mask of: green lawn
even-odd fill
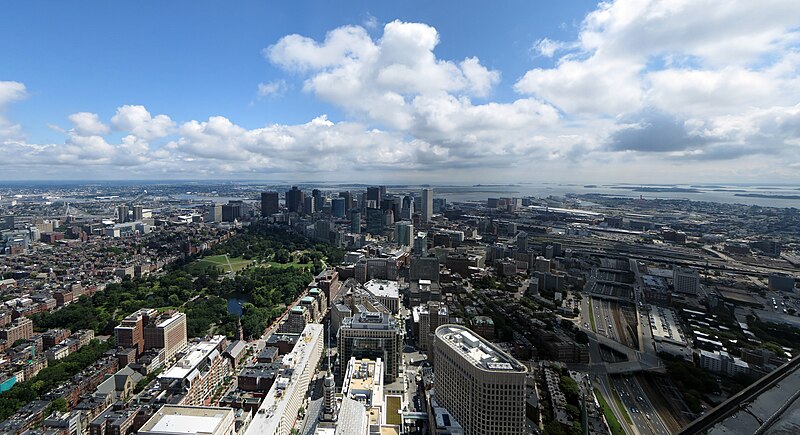
[[[217,266],[223,270],[223,272],[230,272],[232,267],[234,273],[253,263],[253,260],[246,260],[240,257],[234,257],[227,259],[225,255],[216,255],[199,259],[192,263],[191,267],[196,265],[196,267],[205,267],[209,265],[213,265]]]
[[[596,388],[594,388],[594,392],[600,405],[610,429],[612,435],[625,435],[625,432],[620,423],[599,390]]]

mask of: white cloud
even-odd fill
[[[108,134],[111,130],[108,126],[101,122],[97,114],[88,112],[78,112],[69,116],[68,118],[73,125],[74,130],[80,135],[87,136]]]
[[[27,92],[24,84],[16,81],[0,81],[0,139],[7,138],[20,138],[22,133],[20,126],[9,121],[5,116],[6,106],[14,102],[19,101],[27,97]]]
[[[161,114],[154,117],[142,105],[125,105],[117,109],[116,113],[111,120],[112,124],[116,129],[127,132],[144,139],[152,139],[164,137],[172,133],[176,124],[166,115]]]
[[[272,82],[264,83],[259,83],[258,86],[257,91],[259,98],[263,98],[274,95],[279,95],[283,93],[287,90],[287,85],[285,80],[277,80]]]

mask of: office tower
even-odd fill
[[[409,221],[400,221],[395,224],[395,235],[397,244],[404,247],[411,247],[413,243],[413,224]]]
[[[434,213],[444,213],[446,210],[446,198],[434,198],[433,201],[433,209]]]
[[[349,210],[354,207],[353,206],[353,198],[351,192],[347,191],[343,191],[339,192],[339,197],[344,199],[345,201],[345,210]]]
[[[313,196],[311,197],[305,197],[304,199],[304,203],[303,210],[305,214],[313,214],[321,211],[321,209],[317,209],[316,205],[316,201],[314,197]]]
[[[136,349],[136,355],[140,354],[144,349],[144,326],[149,323],[151,317],[155,317],[157,313],[155,309],[141,309],[125,317],[122,321],[114,330],[115,341],[117,346],[128,349],[129,348]]]
[[[378,186],[379,192],[378,202],[380,203],[380,201],[386,197],[387,193],[387,188],[384,184],[383,186]]]
[[[149,323],[144,325],[143,332],[144,350],[153,349],[155,348],[164,350],[164,357],[165,361],[170,361],[181,351],[187,347],[187,316],[183,313],[175,312],[170,315],[166,313],[156,318],[149,318]]]
[[[492,344],[461,325],[440,325],[435,331],[434,341],[435,385],[437,401],[448,410],[463,427],[465,435],[481,435],[490,433],[496,435],[514,435],[525,433],[525,382],[527,368]]]
[[[377,208],[367,208],[366,225],[366,229],[367,233],[374,235],[379,235],[383,232],[385,221],[385,219],[383,211]]]
[[[379,207],[381,199],[381,191],[379,187],[368,187],[367,190],[366,201],[374,201],[375,207]]]
[[[119,223],[123,223],[128,221],[128,207],[125,205],[121,205],[117,207],[117,222]]]
[[[319,189],[313,189],[312,192],[312,196],[314,199],[314,206],[316,211],[321,213],[325,205],[325,197]]]
[[[133,217],[133,221],[141,221],[143,218],[143,207],[138,205],[134,205],[132,208]]]
[[[279,203],[278,192],[270,191],[268,192],[261,192],[261,213],[262,217],[267,217],[279,212]]]
[[[212,204],[207,206],[206,207],[205,221],[209,222],[222,222],[222,204]]]
[[[394,214],[393,210],[390,209],[388,210],[383,211],[384,217],[384,225],[390,227],[395,224],[394,223]]]
[[[422,222],[427,223],[431,222],[433,211],[433,189],[429,188],[423,188],[422,191]]]
[[[676,292],[696,295],[698,292],[700,278],[697,270],[685,268],[675,267],[674,271],[673,280],[674,287]]]
[[[402,200],[401,211],[400,215],[401,219],[407,220],[411,220],[413,216],[414,212],[414,201],[412,197],[408,196],[404,196]]]
[[[242,214],[242,203],[238,202],[230,201],[228,204],[222,205],[222,221],[227,222],[232,222],[240,218]]]
[[[384,379],[386,383],[394,382],[399,375],[400,361],[402,356],[403,334],[401,327],[390,314],[374,312],[362,312],[354,316],[343,319],[338,334],[338,343],[340,367],[342,373],[345,373],[351,357],[362,358],[368,358],[374,360],[381,358],[385,363]]]
[[[339,218],[344,218],[346,209],[346,199],[341,197],[337,198],[333,198],[331,204],[331,216]]]
[[[302,213],[302,208],[304,204],[304,195],[303,191],[296,186],[292,186],[292,188],[286,192],[286,206],[288,211],[296,213]]]
[[[350,217],[350,232],[356,234],[361,234],[361,214],[359,209],[351,209],[349,219]]]
[[[427,233],[423,232],[418,232],[414,238],[413,245],[413,255],[418,256],[427,256]]]
[[[434,341],[434,333],[439,326],[449,323],[449,313],[446,305],[438,301],[429,301],[425,304],[420,306],[419,317],[419,337],[417,337],[418,346],[420,350],[426,351],[431,349]]]

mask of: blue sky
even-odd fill
[[[7,2],[0,17],[0,153],[13,163],[6,166],[7,178],[69,178],[85,175],[89,168],[98,178],[199,177],[217,178],[304,178],[322,172],[327,179],[449,179],[491,181],[506,174],[531,181],[668,181],[794,181],[800,165],[797,31],[800,14],[796,1],[776,1],[757,7],[744,0],[709,10],[712,3],[698,2],[620,1],[599,5],[595,2],[260,2],[149,1],[139,2]],[[785,168],[763,174],[778,161]]]

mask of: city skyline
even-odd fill
[[[52,3],[46,8],[19,2],[8,6],[0,27],[0,56],[9,60],[0,77],[0,157],[4,180],[142,180],[163,179],[268,180],[341,182],[414,183],[628,182],[633,183],[795,183],[800,162],[800,92],[798,88],[800,5],[790,1],[714,3],[710,2],[617,1],[608,3],[576,2],[566,6],[510,2],[501,6],[468,3],[458,8],[420,3],[389,5],[349,2],[336,7],[321,2],[308,7],[247,3],[224,9],[207,2],[163,4],[74,6]]]

